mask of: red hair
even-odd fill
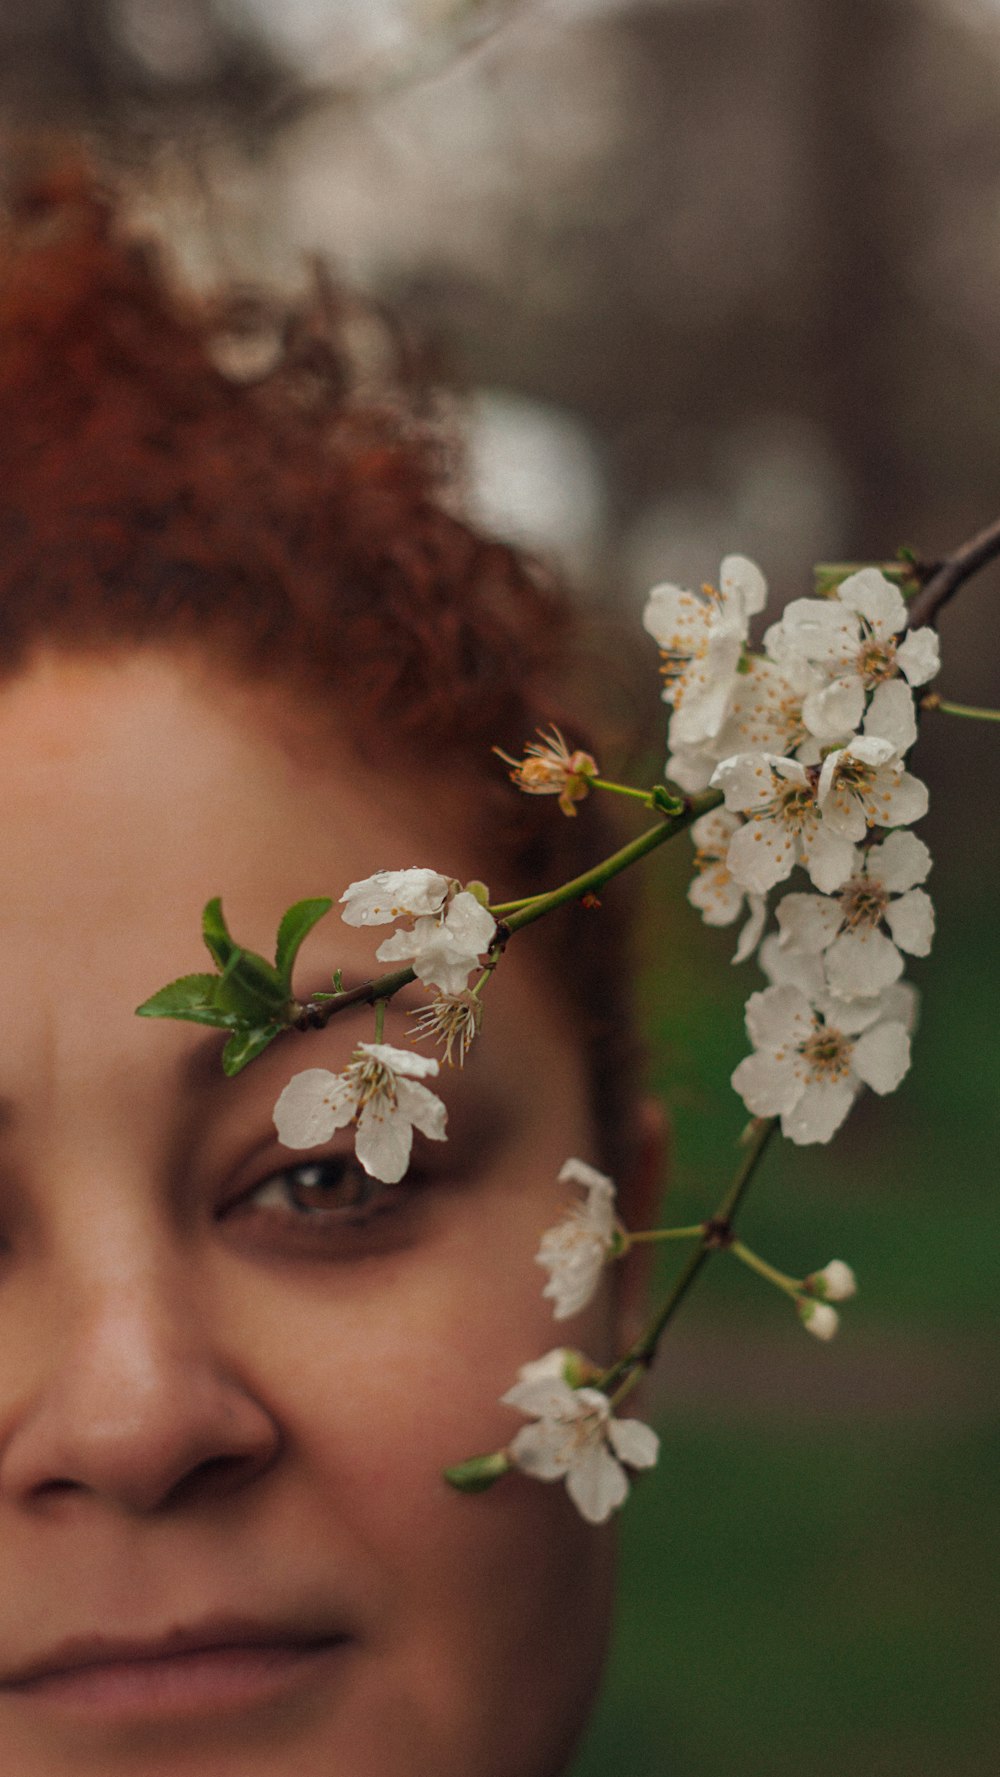
[[[316,706],[318,726],[330,708],[347,709],[355,736],[376,720],[428,760],[456,748],[506,894],[555,885],[609,850],[610,830],[595,807],[567,822],[553,804],[517,796],[489,750],[496,743],[518,752],[537,724],[554,717],[554,672],[572,629],[570,607],[552,583],[514,550],[479,535],[450,511],[439,493],[440,450],[402,405],[365,406],[350,397],[346,356],[329,337],[307,367],[291,348],[254,388],[226,378],[211,357],[219,314],[175,295],[151,254],[120,237],[114,207],[88,174],[70,167],[23,191],[8,224],[0,312],[0,649],[9,675],[43,642],[70,649],[180,642],[218,651],[231,671],[295,683]],[[631,1089],[630,1028],[618,920],[573,908],[560,917],[564,983],[591,1054],[598,1122],[610,1140]]]

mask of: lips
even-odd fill
[[[70,1637],[0,1674],[0,1694],[32,1700],[44,1705],[111,1718],[210,1711],[249,1707],[331,1674],[354,1641],[344,1630],[222,1617],[199,1625],[175,1628],[149,1637],[109,1637],[99,1634]]]

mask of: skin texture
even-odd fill
[[[208,966],[197,934],[202,904],[221,891],[235,936],[267,955],[284,906],[384,868],[423,863],[464,878],[476,873],[447,784],[409,776],[387,740],[383,774],[364,771],[337,745],[307,746],[280,694],[251,693],[170,655],[133,653],[119,659],[43,657],[0,695],[2,1027],[0,1145],[0,1682],[2,1767],[26,1777],[551,1777],[563,1768],[597,1684],[612,1591],[612,1531],[583,1525],[561,1487],[512,1476],[482,1498],[458,1496],[439,1477],[444,1465],[505,1443],[523,1421],[497,1401],[522,1363],[565,1341],[606,1359],[623,1333],[624,1300],[609,1293],[564,1328],[553,1324],[532,1254],[566,1199],[555,1177],[566,1156],[594,1157],[579,1059],[548,980],[514,943],[488,990],[486,1025],[463,1074],[442,1069],[450,1140],[415,1143],[412,1177],[366,1208],[302,1213],[288,1195],[289,1169],[333,1154],[348,1203],[358,1184],[349,1129],[302,1157],[278,1146],[270,1115],[280,1087],[300,1067],[343,1067],[355,1042],[373,1036],[370,1010],[335,1020],[326,1032],[284,1039],[234,1083],[221,1077],[218,1035],[192,1025],[136,1020],[132,1008],[170,978]],[[315,1655],[289,1658],[276,1679],[250,1675],[171,1676],[164,1694],[10,1683],[10,1675],[74,1638],[105,1635],[143,1644],[231,1619],[259,1640],[328,1638]],[[373,971],[376,936],[344,926],[334,911],[305,945],[296,989]],[[396,1003],[387,1013],[385,1041],[406,1044],[408,1022]]]

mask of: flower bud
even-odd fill
[[[815,1337],[824,1341],[832,1339],[836,1332],[839,1324],[839,1316],[836,1310],[824,1302],[800,1299],[798,1303],[798,1312],[805,1328]]]
[[[480,1492],[488,1489],[510,1469],[510,1457],[502,1451],[469,1459],[445,1470],[444,1479],[459,1492]]]
[[[857,1293],[857,1281],[852,1268],[842,1261],[834,1259],[823,1268],[806,1279],[807,1285],[814,1296],[827,1301],[839,1301],[848,1299]]]

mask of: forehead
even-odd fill
[[[360,761],[344,740],[316,738],[310,717],[286,694],[241,684],[171,655],[137,653],[107,660],[46,656],[0,693],[0,823],[7,858],[0,883],[0,1010],[24,1029],[19,1064],[27,1070],[30,1056],[76,1055],[75,1066],[97,1068],[100,1059],[161,1058],[191,1047],[198,1028],[137,1021],[132,1009],[168,980],[209,966],[199,935],[203,904],[219,894],[236,939],[269,955],[283,909],[301,897],[332,894],[379,868],[421,864],[464,879],[481,873],[462,832],[467,809],[447,774],[415,770],[387,736],[379,769]],[[490,990],[491,1051],[530,1025],[557,1040],[558,1016],[528,954],[513,947]],[[302,969],[314,983],[337,967],[362,978],[382,971],[374,956],[379,935],[345,926],[334,909],[306,945]],[[351,1039],[371,1034],[351,1017]],[[381,737],[369,736],[368,757],[377,756]]]

